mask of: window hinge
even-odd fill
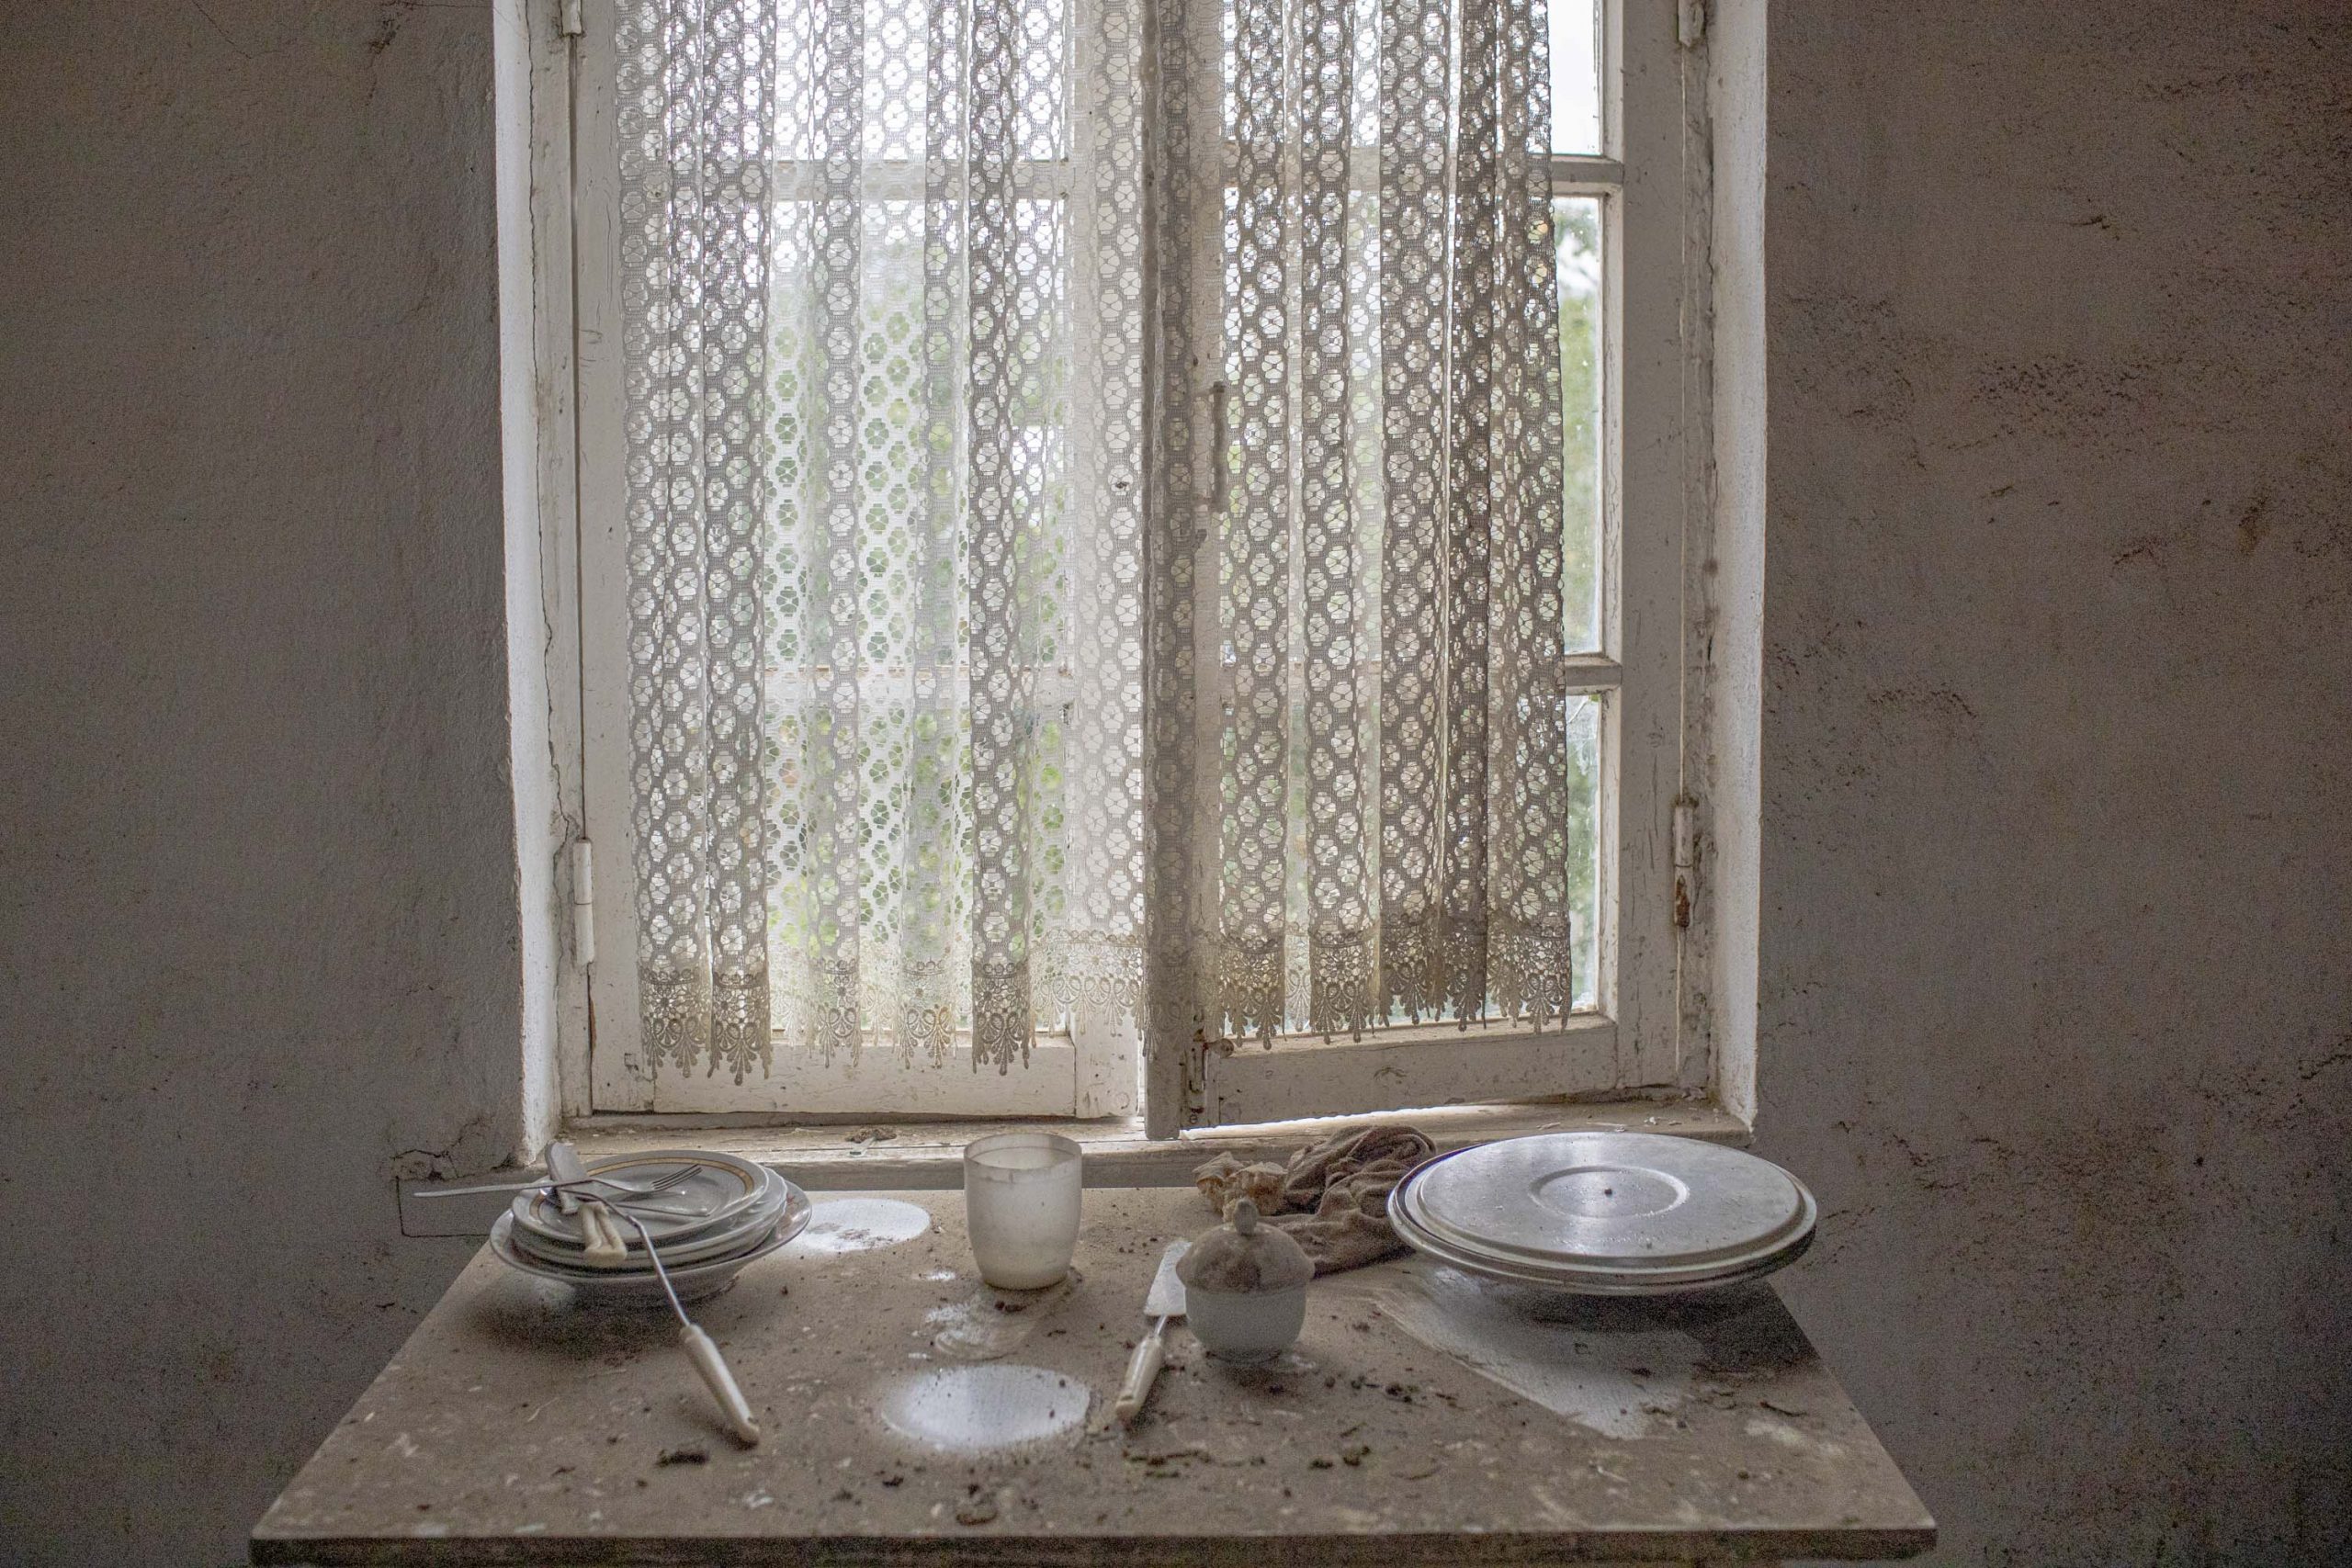
[[[1182,1114],[1181,1123],[1183,1127],[1202,1125],[1205,1115],[1205,1058],[1209,1046],[1204,1032],[1196,1030],[1183,1052]]]
[[[1707,18],[1707,0],[1678,0],[1678,39],[1682,49],[1695,48],[1704,39]]]
[[[594,901],[592,844],[582,838],[571,845],[571,904],[573,955],[576,964],[582,969],[592,966],[596,959]]]
[[[559,34],[566,38],[576,38],[584,34],[583,0],[559,0]]]
[[[1687,929],[1690,922],[1691,908],[1695,896],[1698,852],[1696,810],[1697,798],[1687,793],[1677,796],[1672,805],[1672,849],[1674,874],[1673,902],[1673,923],[1677,929]]]

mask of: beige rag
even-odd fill
[[[1400,1179],[1435,1151],[1431,1140],[1413,1127],[1394,1124],[1376,1124],[1336,1134],[1293,1154],[1285,1164],[1246,1164],[1226,1154],[1195,1168],[1193,1182],[1219,1215],[1232,1200],[1248,1196],[1262,1214],[1299,1244],[1320,1275],[1363,1266],[1406,1249],[1387,1218],[1387,1199]]]

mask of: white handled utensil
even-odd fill
[[[1113,1406],[1114,1416],[1123,1425],[1131,1424],[1141,1412],[1165,1360],[1165,1333],[1170,1321],[1185,1314],[1185,1290],[1176,1268],[1189,1247],[1188,1240],[1172,1241],[1164,1251],[1143,1307],[1146,1315],[1153,1320],[1151,1327],[1136,1348],[1124,1382]]]
[[[751,1409],[715,1341],[686,1315],[642,1221],[624,1212],[619,1215],[636,1228],[665,1294],[683,1326],[682,1344],[695,1371],[719,1405],[733,1434],[745,1445],[757,1445],[763,1436]]]
[[[642,1219],[624,1209],[615,1209],[593,1195],[580,1197],[571,1189],[592,1180],[572,1145],[558,1140],[547,1149],[546,1163],[560,1209],[567,1213],[580,1212],[588,1258],[618,1261],[627,1255],[618,1222],[625,1221],[636,1230],[665,1294],[683,1327],[682,1343],[693,1366],[719,1405],[733,1434],[746,1445],[757,1445],[762,1435],[752,1413],[715,1342],[686,1315]]]
[[[584,1194],[577,1190],[591,1179],[573,1145],[560,1139],[548,1145],[545,1161],[560,1213],[579,1217],[584,1241],[584,1257],[599,1264],[617,1265],[626,1258],[626,1243],[610,1210],[594,1193]]]
[[[585,1185],[610,1198],[635,1200],[665,1192],[689,1180],[701,1168],[692,1163],[683,1163],[657,1180],[646,1183],[628,1183],[594,1175],[585,1179]],[[547,1190],[558,1184],[558,1179],[551,1176],[517,1182],[504,1182],[460,1187],[428,1187],[413,1189],[407,1196],[423,1199],[493,1194],[507,1194]]]
[[[544,1156],[547,1172],[554,1188],[560,1211],[567,1216],[578,1211],[581,1200],[571,1189],[589,1180],[588,1174],[574,1147],[567,1141],[558,1140],[549,1145]]]

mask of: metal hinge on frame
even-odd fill
[[[582,969],[592,966],[596,959],[593,874],[593,852],[590,841],[584,839],[575,840],[570,848],[571,936],[574,963]]]
[[[1205,1115],[1205,1057],[1210,1045],[1204,1032],[1196,1030],[1184,1049],[1182,1060],[1182,1113],[1180,1124],[1187,1127],[1202,1125]]]
[[[1697,798],[1690,794],[1678,795],[1672,805],[1673,922],[1677,930],[1687,930],[1690,924],[1691,909],[1697,893],[1696,877],[1698,863]]]
[[[1707,22],[1707,0],[1678,0],[1677,29],[1679,44],[1685,49],[1695,48],[1704,38]]]

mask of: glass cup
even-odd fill
[[[1054,1134],[1025,1130],[994,1134],[967,1145],[963,1161],[968,1235],[983,1280],[998,1289],[1039,1290],[1061,1280],[1069,1271],[1080,1222],[1082,1184],[1082,1149],[1075,1141]]]

